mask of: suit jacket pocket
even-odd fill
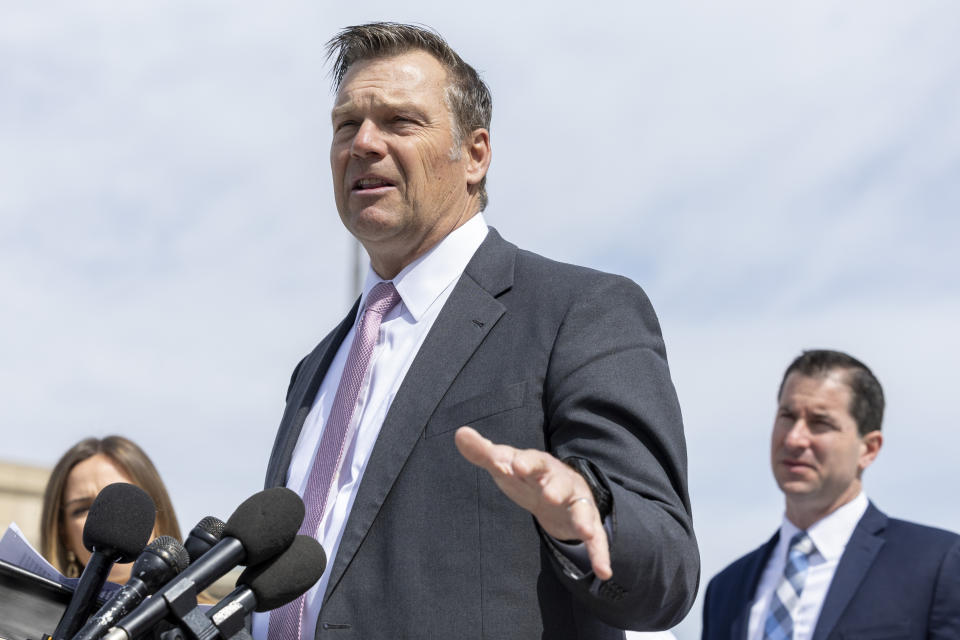
[[[478,421],[497,414],[523,406],[525,382],[518,382],[495,389],[467,399],[450,406],[440,408],[426,426],[424,437],[429,438]]]

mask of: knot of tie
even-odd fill
[[[365,309],[382,316],[399,303],[401,297],[392,282],[380,282],[371,289],[365,304]]]
[[[808,556],[812,554],[815,549],[815,546],[812,540],[806,531],[800,531],[790,539],[789,556],[799,555]]]

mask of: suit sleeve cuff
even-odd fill
[[[554,546],[555,551],[565,558],[572,566],[569,568],[574,569],[580,575],[573,575],[567,571],[567,567],[564,567],[564,571],[574,579],[580,579],[593,571],[587,550],[583,542],[564,542],[552,537],[541,529],[542,535]],[[613,535],[611,519],[608,515],[603,522],[604,529],[607,535],[608,540],[611,540]],[[560,566],[564,566],[563,561]]]

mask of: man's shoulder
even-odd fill
[[[906,520],[888,517],[884,533],[884,537],[890,542],[904,541],[920,550],[941,550],[960,544],[960,534],[947,530]]]
[[[625,276],[607,272],[585,266],[559,261],[525,249],[518,249],[518,265],[525,269],[530,273],[542,276],[562,277],[574,283],[590,283],[608,281],[633,281]]]
[[[734,618],[751,599],[772,547],[776,544],[777,537],[775,533],[774,537],[752,551],[742,556],[728,565],[710,580],[706,590],[703,611],[705,638],[728,638]],[[712,631],[706,634],[708,628]]]
[[[642,287],[628,277],[550,258],[530,250],[518,247],[505,240],[491,227],[491,234],[496,242],[510,249],[513,254],[515,286],[527,287],[554,297],[567,294],[579,297],[586,293],[596,293],[623,290],[646,297]]]

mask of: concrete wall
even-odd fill
[[[43,493],[50,473],[50,469],[0,461],[0,536],[12,522],[16,522],[27,538],[39,550],[40,533],[39,528]]]

